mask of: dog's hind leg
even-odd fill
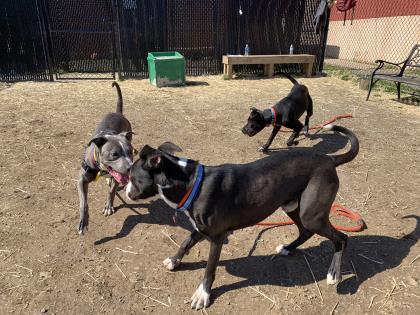
[[[341,262],[343,253],[347,243],[347,236],[334,228],[329,220],[329,215],[331,207],[337,193],[339,185],[337,174],[325,170],[317,174],[312,178],[304,192],[302,194],[300,206],[301,206],[300,218],[304,227],[311,232],[327,238],[333,242],[335,251],[331,264],[328,271],[327,280],[327,284],[335,284],[340,282],[342,278],[341,273]]]
[[[275,125],[273,129],[271,134],[266,143],[261,147],[260,147],[258,151],[262,152],[267,151],[269,147],[272,143],[274,139],[279,131],[281,127],[281,125]]]
[[[102,211],[102,213],[106,216],[112,215],[115,211],[113,204],[117,190],[119,185],[117,181],[112,177],[110,179],[110,189],[108,197],[104,208]]]
[[[299,214],[300,208],[297,208],[297,209],[291,212],[287,212],[287,214],[299,229],[299,234],[298,238],[294,240],[294,241],[287,245],[280,244],[276,249],[276,252],[282,255],[287,255],[292,251],[296,249],[297,247],[301,245],[314,235],[314,233],[306,229],[303,225],[300,218]]]
[[[187,239],[184,240],[180,247],[175,256],[166,258],[163,262],[164,266],[169,270],[173,270],[180,265],[181,261],[185,254],[188,254],[189,250],[201,240],[203,239],[204,235],[199,232],[195,230],[194,230]]]
[[[308,136],[309,134],[309,120],[310,118],[313,114],[313,104],[312,99],[309,94],[308,97],[308,104],[307,111],[306,109],[307,114],[305,118],[304,131],[305,136]]]
[[[284,125],[288,128],[294,129],[293,130],[292,134],[287,141],[287,146],[290,146],[294,144],[294,141],[298,136],[303,127],[302,123],[298,120],[297,119],[293,122],[288,124],[289,125]]]
[[[327,278],[327,284],[333,285],[341,282],[342,277],[341,272],[342,256],[347,244],[347,235],[338,231],[332,226],[329,221],[329,227],[316,233],[327,238],[331,240],[334,244],[335,252],[330,266],[328,271]]]

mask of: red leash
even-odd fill
[[[345,114],[343,115],[339,115],[335,116],[331,119],[321,124],[314,126],[308,129],[311,130],[320,129],[327,125],[332,123],[338,120],[345,118],[353,118],[352,114]],[[292,132],[293,130],[286,128],[287,129],[282,129],[279,131],[284,132]]]
[[[363,230],[365,226],[364,222],[360,215],[346,208],[342,205],[334,202],[331,208],[332,213],[349,218],[352,221],[356,222],[356,225],[352,227],[348,227],[336,225],[333,225],[334,228],[338,230],[350,232],[359,232]],[[260,222],[255,225],[262,226],[281,226],[292,225],[295,223],[292,221],[285,221],[281,222]]]

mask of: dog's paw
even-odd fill
[[[81,211],[81,214],[78,226],[77,225],[78,234],[82,235],[87,232],[89,223],[89,214],[88,207],[85,208],[85,209]]]
[[[327,284],[330,285],[335,285],[339,283],[340,281],[341,283],[341,276],[336,276],[338,275],[334,272],[332,273],[328,272],[327,277]]]
[[[202,284],[200,284],[200,285],[191,298],[191,308],[194,309],[198,310],[204,308],[206,308],[210,303],[210,292],[205,291]]]
[[[172,271],[173,270],[179,266],[181,262],[179,259],[176,259],[172,257],[167,257],[163,262],[163,264],[167,269]]]
[[[103,215],[108,216],[113,215],[111,214],[115,213],[115,211],[114,207],[110,206],[111,205],[106,205],[102,211]]]
[[[269,149],[267,147],[263,146],[262,146],[256,151],[261,152],[265,152]]]
[[[285,250],[285,245],[281,244],[278,246],[277,246],[275,251],[279,254],[285,256],[289,255],[290,251],[286,249]]]
[[[81,221],[80,219],[78,226],[77,231],[78,229],[78,234],[83,235],[87,232],[88,228],[88,220],[86,220],[82,219]]]

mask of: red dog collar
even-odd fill
[[[271,124],[274,126],[278,126],[277,121],[277,117],[276,112],[272,106],[270,109],[272,116],[271,120]]]

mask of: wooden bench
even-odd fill
[[[264,64],[264,74],[267,76],[272,76],[274,71],[274,64],[304,64],[304,71],[307,77],[310,77],[312,74],[313,65],[315,61],[315,56],[307,54],[297,54],[295,55],[250,55],[246,56],[242,55],[224,55],[222,61],[224,65],[224,74],[226,79],[232,79],[233,69],[233,65]]]
[[[420,87],[420,79],[419,75],[420,63],[420,45],[416,44],[412,49],[407,59],[399,63],[394,63],[382,60],[378,60],[374,61],[379,65],[372,71],[370,82],[368,94],[366,100],[368,100],[372,89],[376,82],[380,80],[384,80],[391,81],[395,82],[397,86],[397,90],[398,100],[400,100],[401,90],[401,83],[416,87]],[[390,65],[399,68],[399,71],[394,73],[376,73],[384,67],[384,65]],[[408,66],[414,68],[413,72],[408,74],[405,72]]]

